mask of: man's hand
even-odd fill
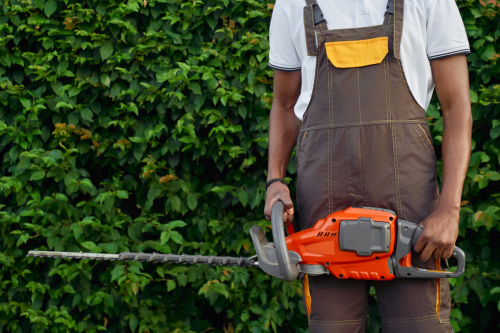
[[[294,218],[294,210],[293,203],[290,197],[290,192],[287,186],[279,182],[276,182],[271,184],[268,188],[266,195],[266,202],[264,212],[266,219],[269,220],[271,219],[272,207],[275,202],[280,200],[284,203],[285,209],[283,213],[283,221],[285,226],[292,222]]]
[[[424,230],[414,247],[415,252],[421,253],[420,258],[424,263],[432,257],[435,259],[447,259],[451,257],[458,234],[458,230],[459,210],[453,209],[436,209],[430,216],[419,224]]]
[[[414,249],[417,253],[421,253],[420,259],[425,262],[432,256],[436,259],[446,259],[451,256],[458,233],[458,224],[462,189],[470,157],[472,121],[471,113],[467,63],[465,55],[457,55],[442,59],[430,61],[437,93],[443,111],[443,134],[442,141],[443,175],[442,187],[438,205],[434,212],[426,219],[419,224],[424,230],[421,236],[415,245]]]

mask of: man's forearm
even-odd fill
[[[443,167],[443,178],[440,201],[438,207],[445,209],[459,210],[464,181],[467,170],[470,157],[472,124],[467,65],[464,55],[431,62],[436,82],[436,88],[443,112],[443,123],[444,127],[442,145]]]
[[[443,177],[439,208],[451,209],[455,209],[459,210],[463,185],[469,162],[471,147],[471,135],[472,121],[471,117],[470,104],[461,105],[451,106],[452,110],[443,110],[444,126],[442,146],[443,166]]]
[[[282,71],[275,71],[274,75],[273,96],[273,103],[270,114],[269,125],[269,150],[268,179],[279,178],[284,179],[290,156],[297,139],[301,122],[295,115],[294,111],[294,107],[300,94],[301,80],[301,71],[288,72]]]
[[[284,105],[280,103],[274,103],[270,113],[269,136],[269,154],[268,175],[268,179],[279,178],[284,179],[290,156],[297,139],[300,129],[300,120],[294,116],[293,105]]]

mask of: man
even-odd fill
[[[273,13],[270,32],[270,67],[274,68],[274,98],[270,116],[268,184],[265,213],[270,218],[273,203],[280,199],[285,204],[284,221],[289,224],[294,218],[294,209],[289,190],[283,182],[291,152],[296,143],[297,197],[300,230],[311,228],[317,220],[333,212],[352,206],[378,207],[393,210],[399,218],[418,223],[424,228],[423,234],[415,246],[411,264],[421,268],[440,269],[441,259],[450,258],[457,236],[461,193],[470,154],[472,125],[466,55],[470,52],[465,30],[454,0],[319,0],[277,0]],[[367,298],[370,285],[375,285],[384,332],[453,332],[449,321],[451,308],[448,279],[396,279],[389,281],[342,280],[332,276],[304,276],[302,278],[303,300],[309,319],[310,332],[365,332]],[[440,194],[436,178],[436,159],[425,113],[435,87],[442,108],[444,125],[442,142],[443,180]]]

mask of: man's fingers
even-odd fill
[[[435,260],[441,259],[443,255],[443,253],[445,249],[444,247],[439,247],[434,250],[433,256]]]
[[[294,213],[294,208],[293,203],[290,197],[291,196],[286,196],[288,197],[284,197],[280,198],[283,203],[284,203],[285,209],[288,213],[289,215],[293,215]]]
[[[449,259],[452,255],[454,249],[454,245],[447,247],[443,252],[442,258],[445,259]]]
[[[427,242],[427,240],[425,236],[423,235],[421,235],[417,241],[414,247],[414,251],[417,253],[421,253],[425,246],[426,246]]]
[[[427,262],[432,255],[435,249],[435,245],[434,247],[431,243],[427,243],[427,244],[425,247],[422,251],[420,256],[420,260],[424,262]]]

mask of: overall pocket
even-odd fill
[[[363,40],[345,41],[329,42],[325,44],[326,51],[328,58],[335,67],[340,68],[351,68],[367,66],[381,63],[388,53],[388,37],[380,37],[376,38]]]

